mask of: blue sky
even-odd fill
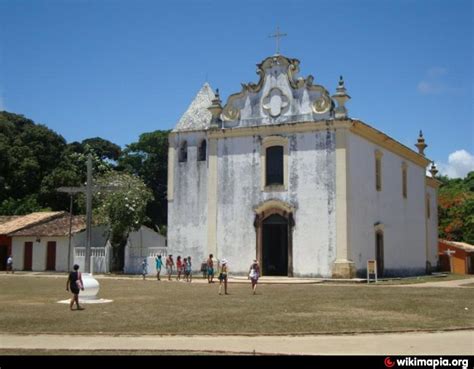
[[[423,129],[428,145],[427,156],[439,163],[444,172],[456,176],[474,168],[473,95],[473,6],[471,0],[438,0],[282,1],[278,0],[226,1],[62,0],[36,1],[0,0],[0,109],[22,114],[53,129],[70,141],[99,136],[123,146],[138,139],[139,133],[172,128],[205,81],[220,89],[222,99],[239,90],[242,82],[256,82],[255,65],[275,52],[275,40],[267,38],[277,25],[289,35],[282,40],[281,54],[301,60],[301,76],[312,74],[317,84],[322,84],[333,94],[339,75],[343,74],[351,99],[348,104],[349,116],[361,119],[410,147],[415,143],[419,129]]]

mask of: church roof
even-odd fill
[[[37,212],[17,217],[13,217],[9,220],[5,222],[0,225],[0,234],[8,234],[40,223],[60,216],[64,214],[64,212],[58,211],[56,212]]]
[[[207,108],[211,105],[215,95],[210,85],[206,82],[199,91],[190,105],[177,124],[173,131],[180,131],[199,130],[206,129],[209,127],[212,115]]]

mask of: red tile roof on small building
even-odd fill
[[[37,212],[25,215],[12,218],[3,223],[0,223],[0,235],[6,235],[34,225],[39,224],[48,220],[56,218],[66,214],[66,212],[59,211],[55,212]]]
[[[442,239],[440,239],[439,242],[444,244],[450,246],[460,249],[461,249],[467,252],[474,252],[474,245],[469,244],[464,242],[451,241]]]
[[[69,235],[70,216],[66,212],[63,216],[49,220],[33,226],[25,228],[15,232],[10,233],[9,236],[13,237],[22,236],[28,236],[51,237],[56,236],[60,237]],[[77,233],[86,229],[86,224],[85,217],[81,215],[77,216],[73,216],[72,221],[71,234]]]

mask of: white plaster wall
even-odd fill
[[[197,161],[198,146],[202,139],[206,137],[205,132],[198,132],[182,133],[175,136],[175,141],[169,144],[175,148],[174,163],[174,199],[168,202],[168,253],[173,255],[174,261],[178,255],[185,256],[191,256],[193,261],[193,269],[199,269],[201,261],[206,258],[207,246],[207,185],[208,161]],[[187,161],[183,163],[179,163],[179,148],[183,140],[187,141],[188,150]],[[209,150],[209,142],[206,149]]]
[[[428,244],[430,255],[429,259],[431,263],[432,268],[436,268],[438,263],[438,201],[437,203],[438,196],[437,189],[427,186],[427,192],[430,196],[430,217],[428,220]]]
[[[374,224],[380,221],[384,226],[384,264],[387,275],[394,274],[413,274],[424,273],[426,264],[425,197],[425,169],[350,132],[348,136],[349,183],[348,187],[349,237],[353,260],[359,273],[364,273],[368,259],[375,259],[375,233]],[[374,153],[376,149],[383,151],[382,164],[382,191],[378,192],[375,188],[375,157]],[[402,171],[401,167],[404,160],[408,166],[408,195],[405,200],[402,195]]]
[[[14,268],[18,270],[23,270],[24,262],[23,263],[24,253],[24,248],[25,242],[32,242],[33,246],[32,265],[32,271],[42,271],[46,270],[47,247],[47,243],[51,241],[56,242],[56,258],[55,271],[68,271],[67,261],[68,249],[68,237],[40,237],[41,242],[36,242],[36,237],[12,237],[12,248]],[[70,258],[73,259],[73,253]]]
[[[280,192],[261,192],[261,175],[260,149],[262,137],[257,136],[228,138],[219,140],[218,147],[217,255],[218,259],[227,258],[231,271],[238,274],[247,273],[249,265],[256,255],[256,234],[254,226],[254,208],[262,202],[271,199],[277,199],[288,203],[295,207],[295,226],[293,234],[293,270],[295,276],[330,276],[331,265],[335,258],[335,172],[334,133],[323,132],[288,134],[289,144],[288,174],[289,178],[288,191]]]

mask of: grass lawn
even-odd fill
[[[65,290],[66,278],[56,278],[13,276],[1,276],[0,281],[0,333],[133,334],[274,334],[331,333],[371,331],[395,331],[425,329],[474,328],[474,288],[421,288],[387,287],[362,284],[343,286],[317,284],[311,285],[260,285],[256,296],[251,295],[250,285],[245,284],[229,284],[229,296],[217,295],[218,284],[205,284],[148,280],[123,280],[101,279],[100,297],[115,300],[110,304],[86,305],[84,311],[69,311],[68,305],[55,303],[70,296]]]
[[[439,274],[427,275],[411,277],[397,278],[385,279],[381,279],[376,283],[385,285],[389,284],[392,285],[409,284],[413,284],[431,282],[441,282],[455,280],[461,280],[465,279],[472,278],[472,275],[463,275],[448,273],[444,274]],[[374,283],[372,276],[371,283]]]

